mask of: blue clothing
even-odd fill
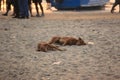
[[[28,0],[18,0],[20,12],[20,17],[28,17],[29,15]]]

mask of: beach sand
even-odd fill
[[[77,11],[73,10],[67,11],[58,11],[48,12],[46,11],[44,17],[30,17],[30,19],[13,19],[10,15],[6,17],[7,16],[1,16],[2,12],[0,12],[0,80],[120,80],[120,14],[116,12],[117,13],[111,14],[110,11],[110,6],[108,10],[108,8],[104,10],[93,10]],[[38,43],[43,41],[47,42],[54,36],[68,36],[77,37],[75,38],[81,37],[87,44],[88,45],[80,46],[75,46],[77,45],[69,46],[60,46],[60,48],[64,48],[67,50],[65,51],[56,51],[40,52],[36,51]]]

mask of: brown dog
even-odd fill
[[[68,45],[86,45],[86,43],[79,37],[78,39],[71,37],[53,37],[49,43],[49,44],[56,43],[61,45],[65,45],[63,46]]]
[[[49,44],[53,44],[51,43],[55,44],[54,43],[60,44],[60,41],[58,41],[62,38],[60,37],[55,37],[57,36],[53,37],[52,38],[49,42]]]
[[[41,51],[46,52],[49,50],[54,51],[56,50],[63,51],[65,51],[59,48],[59,47],[45,42],[40,42],[42,43],[39,43],[37,47],[37,51]]]

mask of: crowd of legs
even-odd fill
[[[36,10],[36,17],[40,17],[44,16],[44,11],[42,3],[42,0],[6,0],[6,11],[3,15],[2,13],[3,16],[8,16],[9,11],[11,10],[11,6],[13,6],[13,13],[12,14],[13,18],[15,18],[28,19],[30,15],[32,17],[33,17],[32,8],[31,4],[32,6],[32,1],[34,5]],[[48,3],[46,4],[50,4],[50,0],[45,1]],[[0,11],[1,9],[1,4],[2,0],[0,0]],[[39,10],[39,8],[41,11],[41,15]],[[50,10],[50,7],[49,8]]]
[[[33,17],[32,8],[31,4],[32,4],[33,1],[36,11],[36,17],[40,17],[44,16],[44,10],[42,4],[42,0],[0,0],[0,12],[2,8],[1,9],[2,3],[3,2],[7,1],[6,2],[6,11],[3,15],[3,16],[7,16],[10,10],[11,10],[11,6],[13,6],[13,13],[12,14],[13,18],[21,18],[26,19],[27,18],[28,20],[29,16]],[[119,5],[119,14],[120,12],[120,0],[115,0],[115,1],[111,9],[111,13],[113,13],[115,9],[116,6]],[[51,4],[50,0],[46,0],[47,4],[47,6],[46,10],[51,10]],[[39,7],[41,11],[41,15],[39,9]]]

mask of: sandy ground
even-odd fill
[[[1,11],[0,14],[0,80],[120,80],[120,14],[118,13],[111,14],[109,10],[110,10],[110,7],[106,6],[108,7],[104,10],[80,11],[65,11],[45,12],[45,17],[33,17],[29,19],[15,19],[11,18],[11,16],[6,17],[1,15],[2,13]],[[84,46],[59,46],[62,48],[68,49],[65,51],[57,51],[41,52],[37,52],[36,49],[37,44],[42,41],[48,41],[54,36],[66,36],[81,37],[88,44]]]

